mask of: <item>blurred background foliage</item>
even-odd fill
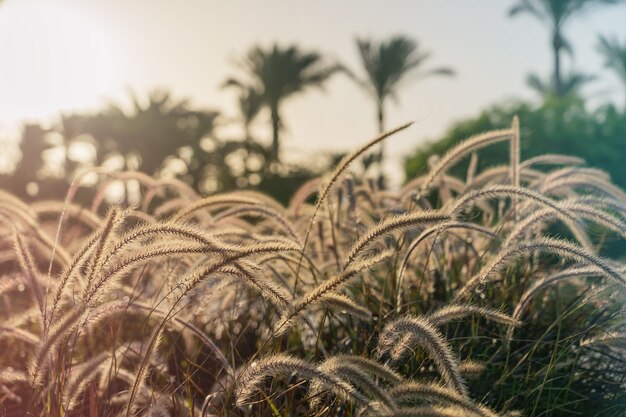
[[[310,179],[326,172],[342,155],[322,151],[301,164],[286,163],[281,151],[282,131],[289,125],[282,114],[292,98],[324,87],[330,78],[347,76],[370,97],[374,106],[373,116],[379,131],[383,131],[390,101],[399,102],[404,87],[411,82],[427,82],[430,75],[463,77],[447,66],[431,65],[434,55],[415,39],[402,35],[395,35],[385,39],[357,38],[354,49],[362,68],[351,68],[314,50],[306,50],[295,44],[252,45],[236,62],[230,75],[226,74],[223,87],[232,92],[237,104],[237,114],[228,118],[218,109],[195,108],[186,101],[172,97],[167,91],[153,91],[143,98],[131,93],[132,106],[125,108],[113,102],[94,112],[64,114],[52,125],[32,122],[23,125],[18,155],[10,168],[0,175],[0,186],[27,200],[63,198],[69,183],[81,169],[101,166],[113,171],[138,170],[157,177],[178,178],[204,194],[250,188],[266,192],[285,204],[296,188]],[[606,170],[617,185],[626,186],[626,111],[609,102],[601,103],[602,97],[586,97],[581,89],[603,75],[581,73],[571,64],[575,46],[567,39],[566,24],[597,8],[624,3],[620,0],[518,0],[509,11],[511,18],[533,18],[544,24],[549,34],[549,47],[553,57],[552,72],[545,78],[533,73],[527,76],[527,86],[538,94],[535,101],[510,100],[482,110],[475,116],[452,124],[443,136],[423,143],[405,160],[405,181],[428,169],[428,159],[471,135],[509,125],[514,114],[520,117],[523,138],[522,157],[527,158],[544,153],[562,153],[583,157],[589,165]],[[615,34],[602,34],[597,37],[597,51],[604,60],[607,71],[612,71],[622,83],[626,94],[626,40]],[[506,161],[507,151],[504,145],[479,152],[479,169]],[[381,149],[361,161],[360,172],[376,167],[381,172],[383,154]],[[78,195],[87,195],[95,179],[86,177]],[[257,124],[267,124],[270,137],[256,136]],[[467,162],[456,167],[455,175],[465,175]],[[118,194],[132,200],[132,192],[117,189]]]

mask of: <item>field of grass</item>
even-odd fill
[[[574,157],[547,155],[520,161],[519,128],[515,119],[511,128],[472,137],[430,163],[428,171],[396,192],[380,188],[377,181],[350,175],[350,164],[394,132],[383,135],[342,160],[333,173],[304,185],[285,208],[263,194],[247,191],[201,197],[181,182],[155,179],[136,173],[104,173],[94,200],[84,207],[73,203],[76,183],[69,189],[66,201],[27,204],[6,193],[0,193],[0,416],[303,416],[624,416],[626,404],[625,263],[603,257],[603,249],[626,239],[626,193],[613,185],[607,175]],[[141,183],[141,203],[136,207],[106,206],[104,194],[111,179]],[[475,172],[481,148],[502,142],[510,143],[510,160],[481,172]],[[465,178],[449,177],[448,170],[465,158],[471,158]]]

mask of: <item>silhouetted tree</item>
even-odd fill
[[[247,177],[251,170],[250,162],[254,156],[261,159],[259,169],[264,166],[268,158],[268,154],[263,146],[252,137],[250,128],[253,122],[257,117],[264,105],[262,94],[253,86],[241,84],[238,80],[229,79],[222,86],[236,89],[238,93],[238,110],[239,114],[236,118],[237,122],[241,123],[243,128],[244,136],[243,140],[246,154],[245,159],[245,174]]]
[[[303,91],[309,87],[321,87],[327,79],[338,70],[337,66],[326,63],[320,54],[313,52],[303,52],[296,46],[281,47],[275,43],[270,49],[264,49],[258,46],[253,47],[240,64],[245,73],[246,81],[235,78],[227,79],[226,84],[249,85],[260,93],[264,103],[270,110],[272,130],[272,142],[270,150],[270,161],[278,161],[280,152],[280,130],[282,125],[281,106],[285,99]]]
[[[433,75],[444,75],[449,76],[455,74],[451,69],[443,67],[419,71],[431,56],[431,52],[421,50],[417,42],[405,36],[395,36],[385,41],[379,42],[363,39],[357,39],[356,42],[359,54],[365,73],[365,77],[359,77],[349,70],[345,69],[348,75],[372,97],[376,106],[378,128],[379,134],[385,130],[385,105],[389,99],[397,99],[403,83],[409,80],[409,75],[414,73],[421,78]],[[375,160],[382,162],[384,151],[384,147],[380,144],[380,151]]]
[[[176,154],[181,147],[187,146],[196,147],[200,140],[210,134],[213,130],[218,113],[213,111],[190,110],[187,101],[174,102],[168,93],[156,91],[150,94],[146,105],[142,105],[137,97],[133,96],[133,109],[131,113],[125,112],[120,106],[113,104],[101,112],[89,115],[72,115],[65,118],[65,128],[68,136],[87,134],[95,138],[98,144],[98,163],[102,163],[108,155],[118,153],[125,158],[136,157],[139,162],[139,169],[150,174],[155,174],[161,169],[166,158]]]
[[[48,134],[54,133],[52,129],[45,128],[38,124],[30,124],[23,125],[19,147],[21,155],[15,166],[13,172],[0,176],[0,188],[9,191],[23,199],[28,200],[35,198],[42,199],[63,198],[67,185],[64,176],[66,171],[67,159],[62,159],[56,162],[56,172],[46,172],[46,153],[59,145],[50,143]]]
[[[554,63],[552,81],[554,85],[553,89],[558,97],[564,97],[566,94],[566,84],[563,79],[561,60],[561,51],[565,50],[572,54],[572,47],[564,36],[563,31],[565,25],[574,17],[582,13],[591,7],[618,3],[624,0],[519,0],[509,11],[509,16],[516,16],[520,14],[526,13],[531,15],[550,27],[552,41],[553,61]]]
[[[623,84],[623,85],[626,90],[626,42],[620,43],[617,38],[612,38],[610,39],[604,36],[599,36],[598,50],[605,57],[605,67],[613,70]]]

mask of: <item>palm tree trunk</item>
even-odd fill
[[[384,113],[383,103],[382,102],[378,104],[378,129],[379,135],[383,133],[385,128]]]
[[[378,133],[381,134],[385,131],[385,119],[383,102],[379,102],[378,105],[377,111],[378,119]],[[383,141],[380,145],[379,154],[379,164],[383,165],[382,164],[382,162],[384,154],[384,143]]]
[[[558,29],[556,29],[553,36],[553,41],[554,67],[554,85],[556,96],[560,98],[564,95],[562,80],[561,69],[560,52],[562,48],[561,34]]]
[[[384,155],[384,141],[379,144],[378,163],[378,178],[379,186],[383,189],[384,179],[383,165]],[[384,104],[381,100],[378,104],[378,129],[380,135],[385,131],[385,125]]]
[[[279,138],[280,120],[278,108],[278,104],[271,107],[272,134],[273,133],[272,143],[270,151],[270,162],[279,162]]]

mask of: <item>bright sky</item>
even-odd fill
[[[225,114],[234,114],[235,93],[218,88],[224,78],[235,71],[233,62],[253,44],[295,43],[306,49],[315,49],[360,70],[353,38],[360,37],[384,38],[394,34],[406,34],[419,40],[425,49],[433,52],[430,66],[449,66],[457,70],[457,78],[429,78],[404,86],[398,105],[392,103],[387,111],[389,127],[411,120],[418,122],[409,132],[392,139],[388,148],[393,157],[389,163],[399,169],[400,158],[426,139],[436,139],[452,121],[474,115],[487,106],[514,97],[533,97],[523,81],[530,70],[547,75],[551,66],[547,29],[529,16],[508,19],[507,10],[515,1],[503,0],[327,0],[305,1],[281,0],[184,0],[6,0],[0,4],[0,129],[5,137],[17,131],[22,120],[53,120],[63,110],[97,108],[108,101],[126,101],[128,88],[141,94],[156,88],[168,89],[178,98],[189,98],[195,106],[222,110]],[[324,92],[313,91],[286,102],[283,115],[287,125],[283,145],[292,158],[305,157],[310,149],[350,150],[372,137],[376,130],[373,103],[348,79],[339,75],[328,83]],[[626,38],[626,4],[595,10],[568,25],[565,32],[575,49],[575,68],[601,75],[601,80],[589,86],[587,92],[622,103],[624,90],[614,75],[602,69],[602,61],[595,50],[597,32]]]

